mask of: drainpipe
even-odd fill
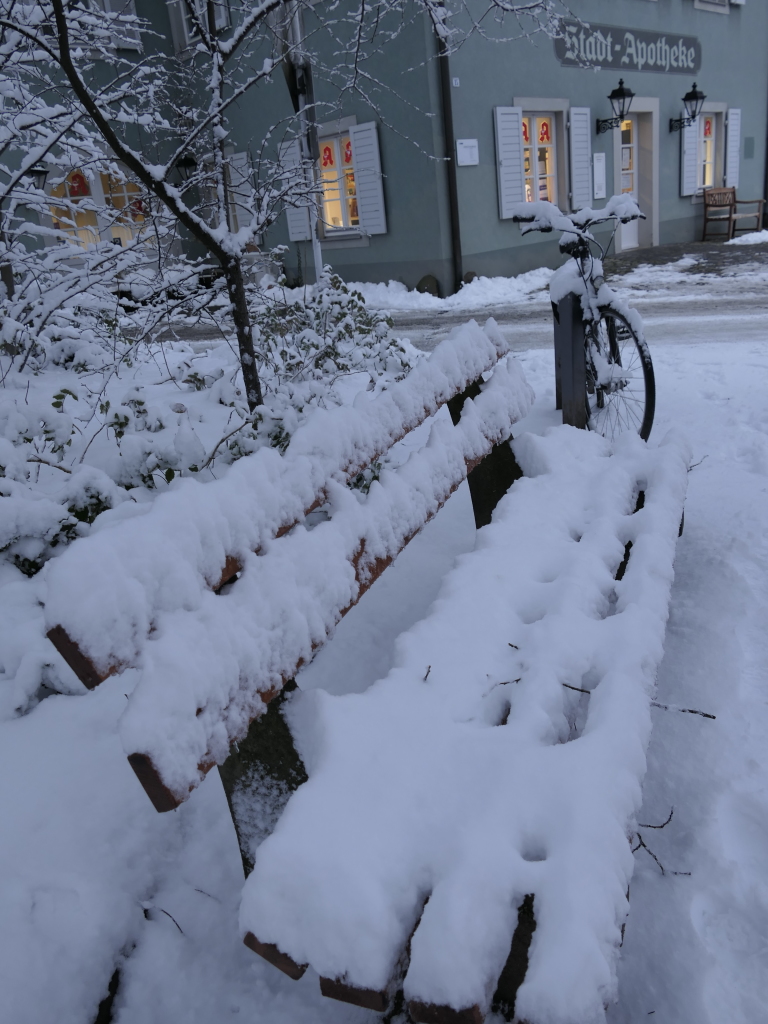
[[[441,113],[442,118],[448,187],[452,263],[453,267],[453,291],[458,292],[462,286],[463,280],[462,251],[460,232],[459,205],[455,155],[455,142],[452,111],[451,81],[448,48],[444,39],[438,34],[438,62],[440,74]]]
[[[317,173],[318,148],[312,71],[308,56],[304,49],[304,34],[301,8],[294,0],[286,0],[285,4],[288,23],[284,29],[283,48],[283,69],[295,111],[299,116],[301,131],[300,147],[305,176],[308,185],[315,193],[309,206],[310,231],[316,282],[320,280],[323,263],[318,227],[319,185]]]

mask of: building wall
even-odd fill
[[[742,109],[739,197],[752,198],[763,194],[768,85],[768,63],[764,57],[768,40],[768,5],[751,1],[743,6],[729,6],[727,15],[695,8],[692,0],[585,0],[570,5],[576,13],[596,23],[617,26],[616,39],[626,30],[639,29],[663,33],[671,43],[681,35],[699,37],[702,54],[700,71],[686,73],[565,67],[556,59],[554,42],[542,35],[495,46],[475,35],[451,58],[451,74],[461,82],[453,91],[456,136],[478,138],[480,165],[457,168],[461,200],[461,224],[465,269],[483,273],[516,273],[544,263],[558,262],[555,242],[536,236],[521,239],[516,225],[497,217],[496,163],[492,107],[512,105],[516,97],[566,99],[571,106],[590,107],[593,121],[613,114],[607,97],[621,76],[636,95],[635,108],[648,109],[658,100],[658,239],[659,243],[699,239],[702,220],[701,199],[680,196],[680,132],[669,132],[669,118],[682,115],[682,98],[695,79],[709,102]],[[617,132],[596,135],[593,125],[592,150],[606,154],[608,196],[615,190]],[[650,244],[653,239],[640,237],[640,243]],[[565,196],[560,195],[560,206],[566,208]],[[649,112],[641,120],[653,120]]]
[[[701,199],[680,194],[681,134],[669,132],[669,119],[682,114],[682,97],[697,81],[720,125],[719,159],[722,166],[725,111],[730,107],[742,110],[739,198],[763,196],[768,95],[768,2],[757,0],[729,4],[724,14],[698,7],[698,0],[569,0],[575,16],[612,27],[612,39],[623,44],[626,32],[657,32],[672,44],[683,35],[699,39],[701,66],[693,72],[563,66],[556,54],[556,43],[544,34],[501,41],[470,31],[469,15],[454,23],[467,38],[450,58],[450,74],[459,84],[451,89],[455,137],[478,140],[479,164],[457,167],[464,272],[492,275],[517,273],[544,264],[560,264],[556,237],[535,235],[522,238],[516,225],[499,217],[493,107],[538,104],[555,112],[558,124],[559,206],[569,208],[568,116],[571,106],[590,108],[592,152],[605,154],[608,196],[621,189],[618,132],[596,135],[594,121],[612,114],[607,96],[621,77],[636,94],[642,185],[639,204],[650,216],[639,233],[639,245],[693,240],[701,236]],[[319,68],[314,78],[319,121],[350,117],[377,122],[388,232],[341,241],[329,237],[323,244],[323,258],[350,280],[399,280],[413,288],[425,273],[437,276],[443,295],[452,290],[451,235],[436,43],[427,16],[413,12],[410,22],[365,67],[384,87],[370,87],[371,103],[351,91],[342,94]],[[232,113],[231,141],[237,151],[249,150],[254,161],[277,158],[277,146],[295,120],[286,85],[278,68],[271,83],[257,88]],[[289,245],[285,266],[295,279],[301,265],[313,280],[311,244],[290,242],[284,215],[266,234],[264,246]],[[308,14],[306,27],[309,43],[330,67],[336,59],[319,23]],[[139,13],[153,17],[161,32],[166,6],[138,0]],[[485,0],[468,0],[471,13],[482,14]],[[314,8],[321,17],[326,5]]]
[[[349,241],[327,241],[323,246],[323,258],[348,280],[378,281],[394,279],[413,288],[424,274],[430,273],[438,277],[443,295],[450,291],[452,278],[442,123],[439,116],[427,116],[440,111],[438,69],[432,58],[437,48],[426,15],[418,15],[401,30],[396,40],[365,64],[366,74],[387,84],[385,89],[365,86],[375,99],[369,105],[360,96],[348,91],[340,100],[336,86],[320,69],[313,75],[318,122],[324,123],[354,115],[358,123],[377,122],[387,220],[387,233]],[[301,249],[303,266],[312,265],[311,243],[290,243],[283,218],[268,233],[267,244],[289,244],[291,251],[285,263],[290,272],[295,273],[297,245]],[[311,46],[322,46],[322,36],[308,17],[305,28]],[[285,91],[285,85],[276,78],[276,87]]]

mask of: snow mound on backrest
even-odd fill
[[[162,631],[163,617],[200,606],[210,586],[219,580],[228,555],[244,561],[250,554],[265,547],[279,530],[301,520],[306,510],[324,493],[329,481],[355,474],[438,408],[444,402],[489,369],[510,347],[491,319],[482,330],[474,321],[455,329],[407,378],[371,400],[364,394],[351,406],[316,411],[294,435],[285,457],[267,447],[233,465],[223,479],[203,484],[189,477],[178,481],[138,519],[121,520],[80,540],[47,566],[46,629],[60,624],[100,670],[136,664],[149,631]]]

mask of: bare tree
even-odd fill
[[[340,94],[354,90],[375,108],[377,90],[390,88],[367,70],[366,63],[384,47],[394,47],[406,22],[429,16],[443,55],[473,32],[485,33],[512,19],[513,33],[556,32],[556,15],[563,9],[558,0],[479,0],[455,0],[454,5],[433,0],[352,0],[347,4],[326,0],[241,0],[231,29],[222,27],[220,0],[182,0],[195,42],[193,58],[181,63],[163,52],[147,27],[131,15],[110,12],[97,0],[0,0],[0,55],[27,93],[39,98],[27,136],[40,142],[25,153],[11,191],[36,160],[107,165],[139,182],[149,199],[192,237],[218,262],[225,281],[238,344],[247,401],[252,413],[264,400],[247,301],[245,259],[254,242],[287,205],[306,205],[314,212],[318,188],[313,171],[316,153],[312,127],[316,120],[311,71],[324,75]],[[239,200],[252,214],[249,225],[231,223],[232,162],[228,138],[231,111],[249,92],[270,80],[280,65],[285,73],[296,111],[295,123],[279,126],[302,141],[304,173],[289,176],[273,161],[260,159],[257,173],[247,183],[247,198]],[[125,53],[114,44],[132,31],[144,41],[140,52]],[[312,10],[314,37],[305,39],[301,18],[305,7]],[[252,55],[268,44],[274,56],[258,65]],[[60,100],[61,110],[50,105],[52,96]],[[192,171],[181,181],[179,167]]]

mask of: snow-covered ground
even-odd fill
[[[681,312],[648,324],[659,394],[653,441],[674,425],[686,432],[694,450],[683,535],[678,544],[671,614],[658,682],[659,703],[703,710],[717,719],[656,709],[641,823],[660,824],[675,810],[665,829],[640,831],[665,873],[644,849],[637,851],[626,936],[619,974],[619,1004],[608,1013],[611,1024],[635,1024],[651,1015],[662,1024],[755,1024],[765,1017],[768,947],[768,657],[768,543],[764,528],[768,506],[768,325],[707,318],[705,304],[691,321],[691,296],[723,292],[734,280],[693,281],[687,267],[640,269],[622,279],[622,287],[637,292],[663,288]],[[125,957],[113,1016],[117,1024],[208,1024],[245,1019],[265,1024],[372,1024],[379,1016],[319,997],[316,974],[292,983],[239,942],[237,920],[242,873],[235,836],[216,772],[178,811],[157,816],[125,761],[115,726],[126,701],[119,677],[84,696],[49,696],[27,714],[0,725],[0,1017],[11,1024],[90,1024],[106,991],[118,952]],[[473,515],[464,486],[366,595],[299,680],[302,689],[322,687],[337,693],[363,690],[391,668],[396,635],[425,614],[454,559],[474,545]],[[538,399],[521,429],[543,430],[556,422],[551,351],[535,346],[519,355]],[[20,644],[39,618],[37,581],[7,577],[5,630]],[[534,288],[512,283],[506,287],[513,302],[546,302],[543,271]],[[762,282],[757,272],[739,285],[756,291]]]

